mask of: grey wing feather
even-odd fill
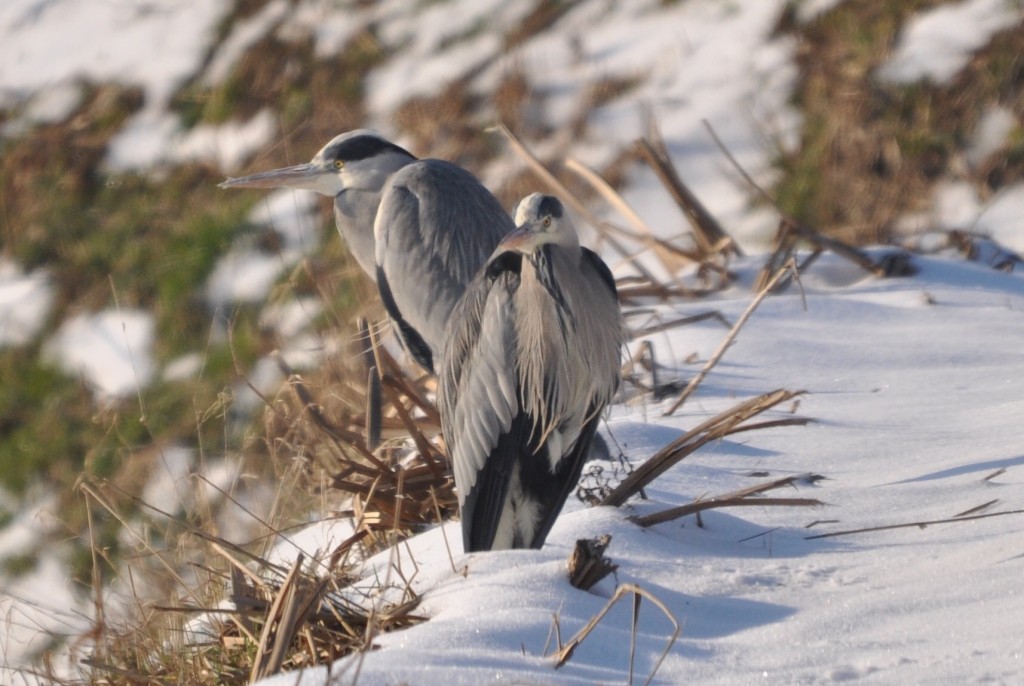
[[[596,273],[599,278],[617,299],[618,295],[614,277],[610,269],[597,253],[587,248],[582,248],[582,257]]]
[[[477,482],[477,477],[502,434],[507,433],[519,411],[514,359],[514,333],[512,325],[511,294],[518,281],[518,274],[503,272],[494,278],[482,271],[467,289],[466,296],[453,311],[448,333],[449,339],[440,368],[439,407],[442,419],[442,427],[452,463],[461,506]]]
[[[416,331],[431,349],[434,359],[439,358],[448,320],[464,289],[504,236],[514,228],[511,220],[491,193],[468,172],[455,165],[438,160],[423,160],[404,167],[393,174],[383,192],[374,226],[377,264],[387,279],[395,306],[409,326]]]

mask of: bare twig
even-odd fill
[[[907,528],[925,528],[932,525],[962,522],[1009,515],[1024,514],[1024,509],[982,514],[970,516],[961,516],[943,519],[922,521],[847,530],[833,532],[805,537],[806,540],[826,538],[865,533]]]
[[[710,498],[703,498],[681,506],[672,508],[634,519],[640,526],[645,527],[679,518],[711,509],[728,507],[761,506],[813,507],[824,505],[820,500],[807,498],[755,498],[758,494],[791,485],[799,481],[814,475],[797,475],[759,484],[754,486]]]
[[[668,322],[663,322],[632,331],[629,334],[631,339],[635,339],[683,326],[696,323],[710,319],[714,319],[726,326],[731,326],[726,319],[719,311],[715,310],[689,316],[678,318]]]
[[[710,371],[720,360],[743,326],[764,299],[769,294],[776,283],[787,273],[788,269],[783,269],[776,272],[772,279],[761,289],[731,329],[718,348],[701,370],[689,383],[671,407],[664,412],[666,416],[673,414],[686,400],[703,380]]]
[[[674,630],[665,647],[643,684],[650,684],[667,654],[675,643],[681,631],[680,625],[664,603],[637,584],[627,583],[618,587],[613,595],[602,609],[575,635],[555,654],[555,668],[557,669],[566,663],[572,656],[576,648],[589,636],[604,617],[617,602],[630,593],[634,594],[634,598],[642,597],[647,599],[660,609],[673,625]],[[631,649],[630,660],[630,669],[632,673],[633,652]],[[635,612],[638,607],[634,605]]]
[[[704,445],[741,430],[745,421],[803,393],[803,391],[789,391],[780,389],[745,401],[703,422],[671,443],[645,462],[626,478],[601,501],[600,505],[619,506],[681,460]]]
[[[640,526],[647,527],[711,509],[758,506],[769,507],[814,507],[823,506],[823,502],[816,499],[804,498],[732,498],[715,497],[710,499],[697,501],[681,506],[661,511],[653,514],[640,517],[635,520]]]
[[[656,129],[651,136],[655,142],[645,138],[637,142],[637,149],[657,175],[691,223],[697,242],[706,258],[717,253],[738,255],[742,255],[741,249],[680,178]]]

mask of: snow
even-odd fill
[[[264,299],[279,276],[286,266],[278,255],[258,252],[247,249],[236,249],[228,253],[218,261],[207,283],[207,298],[216,308],[237,302],[258,302]]]
[[[50,533],[58,531],[61,525],[54,515],[56,499],[50,495],[34,499],[26,498],[13,521],[0,531],[0,560],[6,561],[8,556],[31,554],[38,558],[31,572],[14,579],[5,579],[0,597],[0,615],[3,619],[5,631],[0,631],[0,682],[14,684],[8,668],[29,663],[33,652],[44,648],[52,635],[77,635],[89,628],[89,618],[68,580],[66,561],[40,545]]]
[[[902,31],[898,44],[889,60],[879,68],[878,75],[882,80],[894,83],[911,83],[921,80],[928,80],[940,84],[949,82],[960,71],[972,54],[989,43],[993,35],[1014,25],[1024,19],[1024,6],[1017,0],[964,0],[960,2],[943,4],[918,13]]]
[[[320,240],[314,218],[318,203],[323,199],[315,192],[281,189],[269,193],[251,212],[249,220],[252,224],[274,230],[280,238],[281,250],[275,253],[257,251],[250,247],[251,237],[243,237],[218,261],[207,283],[206,291],[208,301],[216,308],[239,302],[258,302],[264,300],[282,272],[300,259],[316,250]]]
[[[162,375],[162,380],[170,382],[183,381],[195,378],[201,373],[204,363],[204,358],[202,354],[197,352],[191,352],[174,359],[165,366]]]
[[[1018,183],[1004,188],[986,202],[982,201],[975,186],[965,181],[943,181],[934,186],[931,215],[925,220],[923,228],[942,228],[967,230],[989,236],[1007,248],[1024,254],[1024,184]]]
[[[1005,107],[998,105],[986,108],[972,136],[965,154],[967,162],[974,167],[979,166],[995,153],[1001,150],[1007,143],[1014,128],[1020,125],[1019,120],[1012,111]]]
[[[246,122],[240,123],[234,122],[218,125],[198,125],[185,134],[169,156],[172,161],[179,163],[187,163],[193,161],[210,161],[227,174],[240,169],[245,162],[258,151],[265,148],[277,133],[277,123],[273,114],[267,110],[262,110]]]
[[[979,217],[976,224],[976,230],[988,235],[1003,245],[1019,253],[1024,254],[1024,184],[1018,183],[1004,189],[988,203]]]
[[[248,219],[254,224],[266,226],[277,232],[287,248],[302,251],[314,250],[319,243],[315,215],[320,203],[326,201],[319,194],[311,191],[284,189],[279,189],[266,194],[265,198],[255,206]]]
[[[24,345],[33,339],[39,332],[49,315],[54,296],[49,277],[45,270],[40,269],[27,274],[14,262],[0,257],[0,347]]]
[[[783,148],[792,145],[799,120],[787,104],[796,75],[792,62],[794,45],[786,39],[769,39],[780,5],[774,2],[732,3],[682,3],[658,12],[651,3],[622,3],[598,18],[567,16],[560,31],[544,34],[499,61],[495,69],[510,69],[519,64],[542,99],[545,122],[562,129],[582,110],[581,96],[587,86],[611,77],[640,80],[630,98],[592,113],[584,142],[595,142],[584,162],[594,167],[607,163],[639,137],[647,134],[646,109],[657,122],[674,158],[687,160],[678,170],[683,179],[719,220],[733,229],[737,239],[748,246],[765,244],[775,225],[766,215],[750,215],[747,192],[726,170],[722,153],[716,148],[704,122],[711,124],[740,163],[761,183],[770,181],[765,141],[774,139]],[[650,187],[646,183],[629,184],[623,196],[660,235],[667,233],[662,213],[630,194]],[[755,46],[750,51],[736,52],[736,44]],[[754,224],[740,223],[740,216],[758,218]],[[581,14],[593,5],[580,7]]]
[[[272,329],[283,339],[290,339],[296,337],[310,326],[315,318],[323,312],[323,303],[318,299],[306,296],[294,299],[284,303],[269,305],[261,311],[259,322],[261,328]]]
[[[345,11],[338,11],[338,6],[335,0],[301,0],[292,10],[286,22],[280,27],[278,35],[287,40],[311,34],[315,41],[315,54],[318,59],[333,58],[343,49],[348,41],[363,25],[363,20],[354,7],[350,6],[345,7]]]
[[[0,128],[0,134],[6,137],[13,138],[24,133],[35,124],[48,124],[60,122],[70,116],[82,101],[83,93],[81,85],[66,81],[57,83],[46,89],[33,94],[18,117],[4,123]]]
[[[218,46],[214,55],[203,76],[204,83],[209,86],[215,86],[226,80],[242,55],[269,32],[272,27],[282,22],[286,17],[289,10],[288,3],[284,0],[272,0],[253,16],[235,23],[230,34]]]
[[[148,384],[154,373],[152,349],[155,324],[153,315],[144,311],[132,309],[111,309],[92,314],[83,313],[71,317],[64,322],[54,336],[44,346],[44,356],[59,365],[69,374],[80,375],[91,387],[98,400],[114,399],[132,395]]]
[[[195,459],[194,451],[180,446],[170,446],[159,451],[155,460],[156,466],[142,492],[142,501],[154,509],[146,511],[156,517],[173,516],[179,513],[192,499],[192,485],[190,477]]]
[[[802,277],[803,294],[794,289],[764,301],[700,391],[675,417],[661,417],[665,404],[614,408],[606,428],[636,465],[687,428],[744,398],[781,387],[807,390],[796,411],[816,423],[741,434],[702,449],[648,487],[649,501],[634,501],[624,508],[587,508],[571,500],[543,550],[462,554],[458,523],[432,528],[401,547],[401,561],[383,553],[366,564],[366,578],[385,579],[394,566],[417,570],[413,583],[429,622],[373,639],[379,650],[339,661],[331,673],[352,675],[359,662],[359,684],[622,683],[628,676],[630,621],[628,600],[610,614],[558,672],[544,652],[555,615],[565,641],[603,607],[617,583],[635,583],[665,604],[684,630],[656,675],[655,683],[819,683],[856,679],[872,683],[1012,683],[1024,666],[1018,628],[1024,602],[1019,586],[1024,516],[1014,515],[813,540],[806,537],[843,530],[948,518],[997,499],[985,512],[1020,510],[1023,460],[1018,439],[1023,407],[1019,351],[1024,343],[1024,279],[956,260],[916,257],[921,273],[914,278],[879,280],[834,257],[827,257]],[[813,510],[774,508],[709,511],[699,528],[691,517],[642,529],[628,518],[775,478],[809,473],[826,479],[799,484],[789,495],[822,499],[827,505]],[[612,534],[608,554],[620,569],[589,593],[570,587],[565,576],[565,561],[576,538]],[[705,360],[726,334],[720,323],[707,322],[652,337],[659,363],[675,366],[692,351]],[[651,670],[673,629],[652,603],[642,603],[635,669],[641,679]],[[666,315],[716,309],[734,321],[752,297],[740,287],[709,301],[668,307]],[[326,548],[331,528],[320,523],[291,542],[311,555]],[[261,681],[268,685],[330,683],[323,668]],[[750,281],[758,262],[741,263],[741,281]],[[351,530],[344,520],[332,540],[343,540]]]

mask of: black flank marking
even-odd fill
[[[560,456],[552,473],[546,445],[534,454],[520,458],[520,481],[525,498],[541,503],[540,518],[534,539],[526,544],[534,549],[542,547],[565,502],[577,485],[584,464],[599,423],[599,412],[595,412],[592,419],[583,427],[577,440],[566,453]],[[529,442],[534,446],[534,439]]]
[[[379,292],[387,313],[396,324],[399,332],[399,338],[418,364],[430,373],[435,374],[432,362],[432,353],[420,334],[405,321],[401,314],[391,291],[385,274],[382,268],[378,266],[377,271],[377,283]]]
[[[474,485],[466,496],[461,511],[464,548],[465,552],[486,551],[492,549],[499,521],[504,510],[513,473],[523,461],[529,459],[534,442],[530,437],[532,430],[532,417],[520,411],[514,418],[508,431],[500,435],[495,447],[486,458]]]
[[[388,151],[405,155],[415,159],[413,155],[401,147],[382,138],[369,135],[361,135],[339,142],[325,150],[324,158],[332,160],[339,159],[350,162],[366,159]]]

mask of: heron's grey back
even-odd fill
[[[431,349],[435,359],[439,359],[448,319],[468,284],[504,236],[514,228],[512,220],[489,191],[470,173],[454,164],[439,160],[422,160],[404,167],[392,175],[383,191],[374,226],[377,265],[386,278],[397,308],[410,327],[416,330]]]

